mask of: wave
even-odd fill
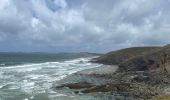
[[[0,65],[1,66],[5,66],[7,64],[3,63],[1,64]]]
[[[42,63],[17,65],[13,66],[0,67],[0,80],[4,80],[2,81],[0,81],[0,89],[4,88],[10,92],[12,88],[13,89],[17,89],[19,88],[18,92],[20,93],[24,93],[23,92],[27,94],[32,95],[32,93],[43,93],[51,87],[52,87],[53,82],[60,80],[66,77],[71,74],[87,69],[99,67],[101,65],[89,63],[91,62],[88,61],[93,58],[79,58],[70,60],[65,61],[47,62]],[[7,94],[10,95],[14,95],[12,94]],[[0,91],[1,93],[1,89]]]

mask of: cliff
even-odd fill
[[[170,45],[168,45],[163,49],[165,49],[162,53],[159,59],[159,63],[160,69],[162,73],[170,73]]]
[[[105,64],[112,65],[119,65],[119,71],[138,71],[155,70],[159,70],[163,73],[170,72],[170,45],[167,45],[163,47],[138,47],[128,48],[116,51],[110,52],[98,58],[94,59],[94,61],[93,62]]]
[[[98,63],[107,64],[111,65],[114,64],[116,65],[121,63],[127,60],[136,56],[143,55],[148,52],[152,52],[152,51],[160,49],[160,47],[131,47],[133,48],[128,48],[116,51],[113,51],[108,53],[104,55],[99,57],[99,58],[94,59],[94,62]]]
[[[151,52],[155,50],[159,50],[161,48],[159,47],[131,47],[133,48],[128,48],[116,51],[113,51],[108,53],[104,55],[99,57],[99,58],[94,59],[93,62],[105,64],[112,65],[116,65],[120,64],[125,61],[127,61],[127,60],[137,56],[146,54],[147,52]]]
[[[167,93],[166,90],[167,88],[169,91],[170,83],[170,45],[167,45],[163,47],[137,47],[129,48],[111,52],[101,56],[101,57],[92,60],[94,62],[111,65],[115,64],[119,65],[119,69],[115,71],[110,69],[109,74],[107,71],[105,74],[101,73],[94,74],[94,73],[93,69],[90,69],[91,74],[89,74],[77,73],[73,75],[76,75],[76,80],[79,78],[83,80],[81,80],[72,82],[63,84],[56,86],[56,89],[61,89],[67,87],[67,88],[75,90],[74,94],[90,93],[97,92],[95,93],[102,92],[109,92],[112,94],[118,94],[120,96],[128,100],[146,100],[151,99],[156,100],[155,97],[160,96],[161,96]],[[99,68],[101,72],[103,69]],[[115,95],[113,99],[117,98]],[[68,77],[68,79],[72,79],[70,78]],[[123,100],[125,99],[121,99],[119,100]],[[88,81],[91,80],[92,78],[92,81]],[[131,98],[129,99],[126,98]]]
[[[154,70],[158,70],[162,73],[165,73],[170,72],[170,46],[168,45],[166,46],[165,46],[157,50],[155,50],[151,52],[147,52],[147,53],[143,55],[139,55],[135,57],[129,59],[125,61],[119,65],[120,69],[118,70],[125,71],[141,71],[150,70],[148,71]]]

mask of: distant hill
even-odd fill
[[[86,52],[81,52],[77,54],[86,55],[90,55],[95,56],[99,56],[104,55],[100,53],[96,53]]]
[[[73,55],[86,56],[100,56],[104,54],[96,53],[85,52],[73,53],[66,53],[62,52],[64,53],[57,53],[60,55]]]

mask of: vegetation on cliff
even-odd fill
[[[119,71],[142,71],[151,70],[155,70],[159,69],[162,73],[170,72],[170,45],[167,45],[163,47],[136,47],[124,49],[116,51],[111,52],[104,55],[92,61],[99,63],[106,64],[118,64],[119,66]]]
[[[159,50],[161,48],[159,47],[131,47],[133,48],[120,49],[122,50],[114,51],[110,52],[97,58],[93,60],[93,62],[105,64],[112,65],[116,65],[120,64],[125,61],[127,61],[127,60],[137,56],[146,54],[147,52],[151,52],[155,50]]]

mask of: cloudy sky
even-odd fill
[[[122,48],[136,46],[159,45],[170,43],[170,0],[0,0],[0,51],[11,51],[15,52],[19,51],[30,52],[76,52],[84,51],[99,52],[106,52]]]

